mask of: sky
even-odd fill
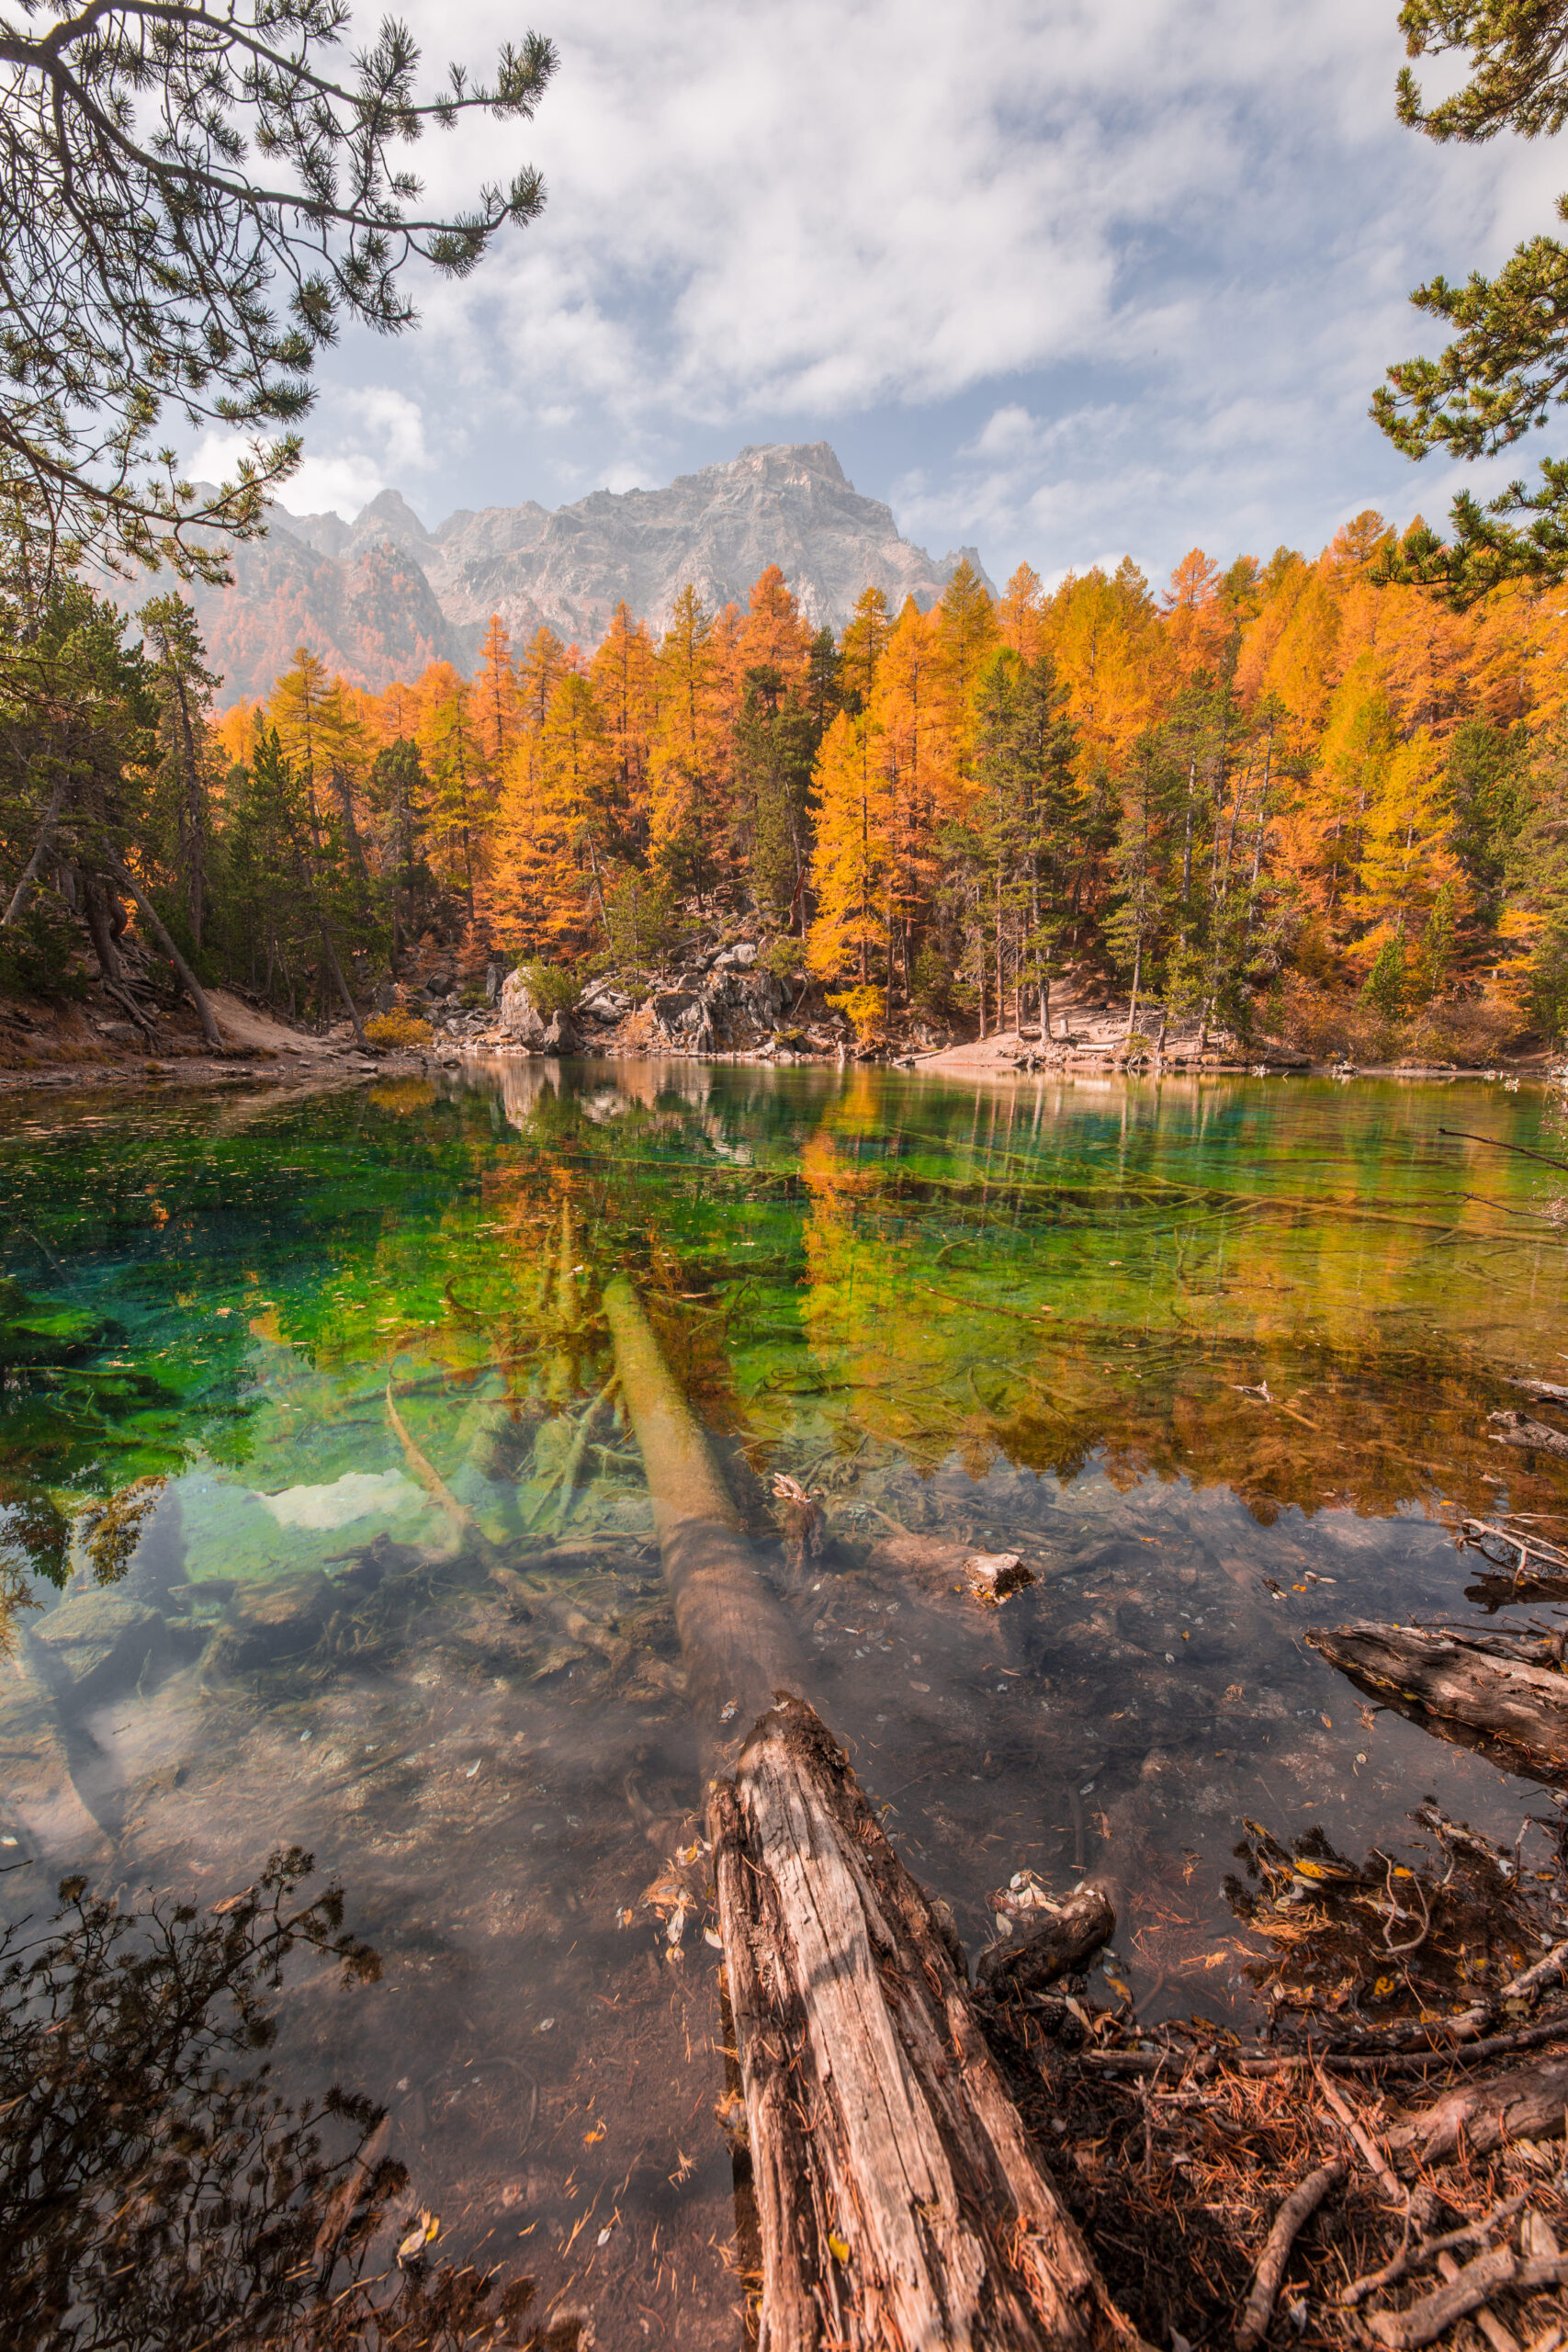
[[[533,123],[466,120],[413,151],[432,198],[454,207],[528,161],[544,169],[549,201],[538,224],[505,232],[472,278],[418,282],[421,327],[392,340],[353,332],[325,359],[289,508],[354,513],[390,484],[432,525],[457,507],[572,501],[595,489],[657,485],[760,442],[830,440],[856,489],[888,502],[902,530],[935,553],[972,544],[998,582],[1026,560],[1047,580],[1130,554],[1156,582],[1196,544],[1222,560],[1289,544],[1313,553],[1361,508],[1440,521],[1460,481],[1494,486],[1563,446],[1550,437],[1480,469],[1401,458],[1365,413],[1384,367],[1442,340],[1406,296],[1426,277],[1494,267],[1521,238],[1549,229],[1568,166],[1560,141],[1440,148],[1396,121],[1397,0],[539,0],[535,24],[557,42],[560,66]],[[432,83],[451,58],[479,71],[524,20],[490,0],[406,7]],[[195,460],[210,478],[228,451],[209,439]],[[1451,86],[1452,70],[1422,68],[1429,89]]]

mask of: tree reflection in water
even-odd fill
[[[290,1954],[300,1948],[342,1962],[346,1981],[372,1982],[381,1972],[377,1952],[345,1928],[341,1888],[301,1898],[313,1859],[297,1848],[274,1853],[256,1884],[207,1912],[157,1901],[137,1911],[94,1894],[81,1877],[62,1883],[59,1911],[43,1928],[26,1922],[0,1937],[0,2298],[12,2352],[197,2352],[219,2346],[446,2352],[482,2329],[490,2344],[516,2345],[534,2282],[397,2256],[411,2222],[406,2168],[384,2154],[385,2110],[367,2098],[333,2086],[319,2102],[290,2103],[274,2086],[266,2052],[277,2035],[274,2001]]]

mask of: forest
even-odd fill
[[[1325,1053],[1399,1050],[1485,1061],[1515,1037],[1553,1041],[1568,1024],[1568,600],[1560,587],[1508,581],[1463,609],[1409,576],[1397,533],[1366,512],[1312,560],[1288,548],[1221,565],[1195,548],[1156,591],[1130,560],[1044,585],[1025,564],[996,601],[965,562],[929,612],[866,588],[842,632],[812,628],[776,565],[738,606],[711,614],[688,587],[661,630],[622,605],[592,653],[543,628],[519,646],[493,618],[472,679],[443,662],[377,695],[344,684],[302,646],[263,704],[221,708],[188,602],[164,593],[130,617],[75,579],[57,587],[0,642],[0,985],[19,995],[79,991],[90,951],[111,978],[128,924],[172,964],[317,1022],[395,1001],[435,961],[472,977],[496,957],[544,967],[563,996],[599,974],[653,972],[698,930],[749,926],[779,972],[807,970],[869,1046],[922,1023],[953,1035],[1039,1023],[1062,976],[1091,974],[1138,1008]]]

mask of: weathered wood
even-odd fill
[[[1255,2352],[1266,2334],[1290,2255],[1298,2233],[1331,2189],[1344,2182],[1348,2167],[1344,2158],[1330,2161],[1309,2174],[1281,2205],[1264,2247],[1235,2336],[1236,2352]]]
[[[1506,2074],[1457,2086],[1433,2104],[1385,2135],[1391,2153],[1409,2165],[1425,2165],[1454,2154],[1462,2141],[1469,2154],[1482,2155],[1512,2140],[1562,2137],[1568,2104],[1568,2062],[1558,2061],[1510,2068]]]
[[[786,1698],[761,1718],[742,1752],[735,1779],[715,1786],[708,1813],[729,1993],[737,2032],[764,2259],[759,2352],[1137,2352],[1141,2339],[1110,2298],[1092,2258],[1032,2150],[965,1988],[962,1959],[922,1891],[893,1852],[844,1758],[809,1705]]]
[[[1488,1419],[1498,1430],[1503,1442],[1514,1446],[1548,1453],[1560,1457],[1568,1457],[1568,1435],[1512,1408],[1491,1412]]]
[[[722,1746],[733,1747],[780,1690],[802,1690],[804,1669],[793,1627],[761,1577],[722,1471],[671,1373],[630,1282],[617,1277],[605,1285],[604,1298],[623,1396],[643,1460],[657,1532],[698,1724],[711,1762]]]
[[[1420,2352],[1420,2347],[1432,2344],[1460,2319],[1481,2309],[1491,2296],[1502,2291],[1527,2292],[1568,2282],[1568,2256],[1523,2257],[1503,2247],[1479,2256],[1457,2272],[1457,2276],[1402,2312],[1374,2312],[1365,2322],[1371,2334],[1391,2352]]]
[[[1010,1940],[998,1943],[982,1955],[976,1973],[978,1984],[996,1994],[1040,1992],[1064,1975],[1081,1970],[1095,1952],[1110,1941],[1115,1931],[1117,1911],[1103,1886],[1088,1882],[1048,1910],[1042,1908],[1024,1915],[1028,1922]]]
[[[1568,1781],[1568,1677],[1556,1663],[1540,1662],[1547,1645],[1495,1634],[1466,1634],[1361,1622],[1334,1629],[1310,1629],[1306,1642],[1363,1688],[1427,1728],[1461,1745],[1483,1747],[1503,1764],[1556,1782]]]

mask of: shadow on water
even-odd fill
[[[482,2329],[491,2342],[517,2344],[535,2282],[436,2260],[429,2214],[407,2211],[405,2166],[386,2154],[386,2109],[337,2085],[295,2102],[274,2086],[275,1995],[296,1951],[340,1967],[344,1983],[373,1981],[380,1968],[374,1951],[344,1930],[341,1890],[300,1897],[312,1859],[298,1850],[274,1853],[255,1884],[202,1912],[167,1900],[128,1911],[73,1877],[62,1883],[51,1920],[12,1927],[0,1940],[0,2290],[16,2352],[70,2346],[163,2347],[222,2342],[339,2347],[395,2344],[447,2352]]]
[[[916,1874],[950,1903],[973,1958],[1010,1927],[1024,1894],[1102,1869],[1121,1890],[1119,1932],[1088,1988],[1094,2000],[1241,2027],[1319,2007],[1381,2029],[1506,1959],[1506,1908],[1479,1942],[1452,1884],[1423,1971],[1334,1958],[1358,1924],[1399,1944],[1402,1879],[1453,1859],[1415,1804],[1507,1849],[1541,1792],[1362,1698],[1303,1644],[1314,1624],[1558,1608],[1461,1542],[1464,1517],[1562,1531],[1564,1464],[1499,1440],[1490,1418],[1554,1364],[1565,1273],[1551,1171],[1437,1138],[1438,1118],[1529,1145],[1558,1132],[1545,1097],[1258,1082],[1041,1084],[982,1093],[887,1074],[519,1062],[301,1104],[51,1106],[0,1127],[0,1501],[6,1508],[0,1697],[0,1916],[73,1984],[109,2057],[62,2036],[62,2167],[88,2165],[51,2225],[12,2233],[39,2309],[80,2313],[51,2343],[209,2342],[243,2276],[278,2342],[314,2340],[323,2295],[370,2340],[380,2297],[424,2299],[399,2343],[514,2320],[520,2341],[739,2344],[753,2249],[736,2233],[734,2106],[696,1814],[701,1742],[599,1301],[604,1279],[630,1271],[668,1359],[714,1437],[765,1573],[809,1657],[814,1692]],[[335,1919],[293,1933],[294,1970],[262,2000],[290,1864],[229,1913],[212,1910],[278,1842],[308,1849],[350,1886],[380,1973],[345,1987]],[[158,2016],[184,1983],[211,1986],[221,2029],[190,2014],[186,2122],[149,2103]],[[145,2181],[181,2165],[216,2238],[192,2280],[157,2278],[188,2207],[150,2218]],[[36,2064],[49,2000],[29,1958],[6,1992],[16,2067]],[[998,1609],[976,1604],[963,1570],[973,1551],[1019,1553],[1033,1579]],[[442,2222],[423,2272],[400,2271],[394,2249],[420,2210]],[[117,2193],[141,2259],[92,2235]],[[65,1918],[37,1928],[67,1867],[87,1882]],[[133,2278],[123,2335],[92,2331]],[[243,2047],[265,2008],[265,2084]]]

